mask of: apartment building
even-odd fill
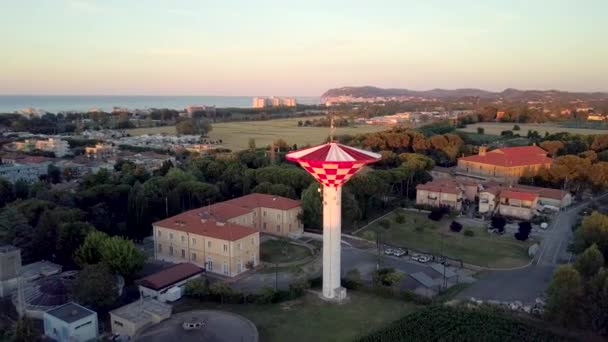
[[[28,139],[22,142],[15,142],[14,146],[16,150],[25,150],[23,151],[39,150],[54,153],[56,157],[62,157],[66,155],[70,152],[69,145],[66,141],[60,139],[54,138],[49,138],[45,140]]]

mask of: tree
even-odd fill
[[[74,256],[75,252],[82,244],[89,233],[96,230],[94,227],[88,223],[82,222],[73,222],[69,223],[60,224],[57,239],[55,250],[57,254],[57,261],[63,265],[75,265]]]
[[[477,127],[477,134],[485,134],[485,129],[482,127]]]
[[[47,176],[49,181],[53,184],[60,183],[62,174],[61,170],[53,164],[49,164],[47,168]]]
[[[520,222],[518,232],[514,234],[515,238],[520,241],[526,241],[528,238],[531,231],[532,227],[530,222],[524,221],[526,222]]]
[[[544,141],[540,143],[540,147],[547,151],[550,156],[556,156],[559,150],[564,148],[564,143],[561,141]]]
[[[585,295],[584,312],[586,317],[585,321],[590,328],[594,331],[604,335],[608,335],[608,270],[602,267],[588,282],[585,291]]]
[[[322,208],[321,201],[321,195],[319,191],[320,185],[316,182],[310,184],[308,188],[302,192],[301,204],[302,206],[302,213],[300,216],[300,220],[306,228],[320,229],[321,227]]]
[[[546,314],[548,318],[564,326],[576,326],[579,322],[581,311],[581,301],[583,297],[583,286],[581,277],[577,270],[571,265],[562,265],[557,269],[547,290],[547,305]]]
[[[404,275],[393,268],[381,268],[373,273],[372,277],[374,284],[383,286],[390,287],[397,285]]]
[[[516,125],[513,126],[512,130],[515,131],[519,131],[521,130],[520,126],[516,124]]]
[[[119,236],[114,236],[103,241],[100,252],[102,262],[106,263],[113,272],[129,277],[142,268],[145,261],[145,255],[136,247],[132,241]]]
[[[219,297],[221,303],[223,304],[226,297],[231,295],[233,293],[232,289],[228,284],[224,282],[219,281],[214,283],[209,287],[209,291],[211,295],[215,296],[217,298]]]
[[[209,295],[209,288],[210,286],[208,278],[203,279],[199,277],[198,279],[194,279],[187,282],[185,288],[185,294],[192,297],[201,299]]]
[[[384,219],[379,221],[379,225],[386,230],[390,229],[391,223],[388,219]]]
[[[102,259],[100,250],[103,244],[109,237],[106,233],[101,232],[97,231],[90,231],[87,235],[84,241],[76,251],[75,254],[75,262],[82,267],[89,265],[100,263]]]
[[[493,216],[491,220],[491,226],[496,229],[500,232],[503,232],[506,224],[507,223],[505,218],[501,216]]]
[[[22,317],[24,318],[19,319],[15,324],[14,332],[12,340],[14,342],[27,342],[36,341],[39,337],[36,332],[32,320],[26,317]]]
[[[74,287],[74,295],[78,303],[97,310],[105,310],[111,307],[117,302],[118,296],[117,279],[111,272],[109,267],[103,263],[85,266],[78,274]]]
[[[598,272],[600,268],[604,266],[605,261],[603,256],[601,252],[595,243],[589,247],[581,254],[577,257],[574,266],[583,278],[587,279],[592,277]]]
[[[0,207],[2,207],[11,202],[14,201],[15,197],[13,190],[13,186],[10,182],[3,178],[0,178]]]
[[[248,142],[248,147],[250,151],[254,151],[256,150],[256,146],[255,139],[251,138],[250,138]]]
[[[605,260],[608,258],[608,215],[605,215],[598,212],[594,212],[589,216],[585,217],[579,229],[576,230],[575,235],[575,246],[579,252],[580,252],[594,244],[596,244],[598,248],[602,253]]]

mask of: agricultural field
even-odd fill
[[[548,132],[551,134],[561,132],[568,132],[574,134],[580,134],[584,135],[595,134],[608,134],[608,130],[601,129],[574,128],[561,126],[557,124],[537,124],[515,123],[495,123],[491,122],[489,123],[485,122],[483,123],[479,123],[467,125],[467,127],[458,129],[458,131],[477,133],[477,127],[483,127],[485,135],[500,135],[502,131],[512,130],[515,124],[520,126],[520,131],[514,131],[514,133],[518,133],[523,136],[527,135],[528,130],[537,130],[541,136]]]
[[[384,328],[374,332],[360,339],[359,342],[367,342],[432,341],[487,341],[505,342],[510,341],[516,342],[527,341],[575,341],[576,339],[558,335],[544,328],[526,321],[510,317],[505,313],[500,313],[488,308],[469,309],[460,307],[432,306],[406,316]]]
[[[485,227],[479,226],[469,226],[465,224],[461,232],[455,233],[448,228],[452,220],[447,217],[438,222],[430,220],[425,213],[421,213],[404,210],[398,210],[384,217],[391,222],[388,229],[380,226],[379,220],[356,234],[363,237],[370,237],[375,235],[366,234],[366,231],[381,231],[382,241],[386,243],[440,256],[443,248],[443,254],[454,259],[460,259],[467,263],[483,267],[502,268],[508,268],[526,265],[530,260],[527,252],[529,247],[534,242],[530,240],[523,242],[518,241],[510,234],[499,235],[488,233]],[[405,217],[404,223],[398,223],[394,220],[398,212]],[[464,230],[471,230],[474,236],[465,236]]]
[[[348,293],[349,299],[345,304],[339,305],[325,302],[311,294],[296,300],[275,304],[223,304],[201,302],[195,299],[185,298],[176,303],[173,309],[173,313],[191,310],[204,309],[222,310],[237,313],[251,320],[256,326],[260,335],[260,341],[280,342],[285,341],[296,342],[303,341],[351,341],[372,331],[379,329],[404,316],[417,310],[418,306],[396,299],[380,297],[358,292],[352,291]]]
[[[292,118],[261,121],[225,122],[213,124],[213,128],[209,135],[211,139],[223,141],[223,147],[236,151],[248,148],[248,142],[250,138],[254,139],[258,147],[262,147],[270,144],[275,140],[281,138],[291,144],[296,144],[299,146],[319,144],[325,141],[329,134],[329,127],[298,127],[297,122],[312,119],[316,117],[307,117],[305,118]],[[359,125],[352,127],[337,127],[335,133],[336,135],[347,134],[362,134],[381,131],[389,129],[389,127],[373,125]],[[127,130],[132,135],[155,134],[161,133],[176,134],[175,126],[163,126],[165,127],[142,128]]]

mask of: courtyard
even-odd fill
[[[388,229],[381,226],[380,219],[357,233],[358,236],[375,241],[376,232],[380,232],[382,242],[388,244],[407,248],[416,251],[438,255],[442,254],[453,259],[459,259],[466,263],[482,267],[497,268],[509,268],[523,266],[529,263],[528,249],[534,242],[530,240],[524,242],[518,241],[510,234],[500,235],[489,233],[483,225],[469,225],[465,224],[461,232],[452,232],[449,228],[452,219],[446,216],[439,222],[430,220],[425,213],[397,209],[383,218],[391,222]],[[396,223],[397,212],[405,217],[404,223]],[[471,231],[472,236],[464,235],[467,230]]]
[[[304,341],[324,341],[331,336],[331,341],[350,341],[369,332],[387,325],[409,313],[414,312],[418,307],[413,304],[396,299],[379,297],[364,293],[351,291],[347,303],[340,305],[331,304],[323,301],[313,294],[309,294],[297,300],[275,304],[224,304],[201,302],[195,299],[185,298],[175,304],[173,312],[181,312],[195,310],[222,310],[238,314],[252,321],[256,326],[259,333],[260,341],[289,341],[293,342]]]

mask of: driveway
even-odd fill
[[[477,281],[458,294],[457,298],[464,299],[474,298],[485,300],[512,301],[517,300],[527,303],[531,303],[538,297],[542,296],[550,281],[554,271],[558,265],[569,262],[571,258],[570,253],[566,250],[572,237],[572,226],[576,223],[578,214],[589,202],[583,202],[557,214],[554,218],[550,228],[546,231],[540,245],[540,250],[531,265],[520,269],[500,271],[490,271],[481,275]]]

